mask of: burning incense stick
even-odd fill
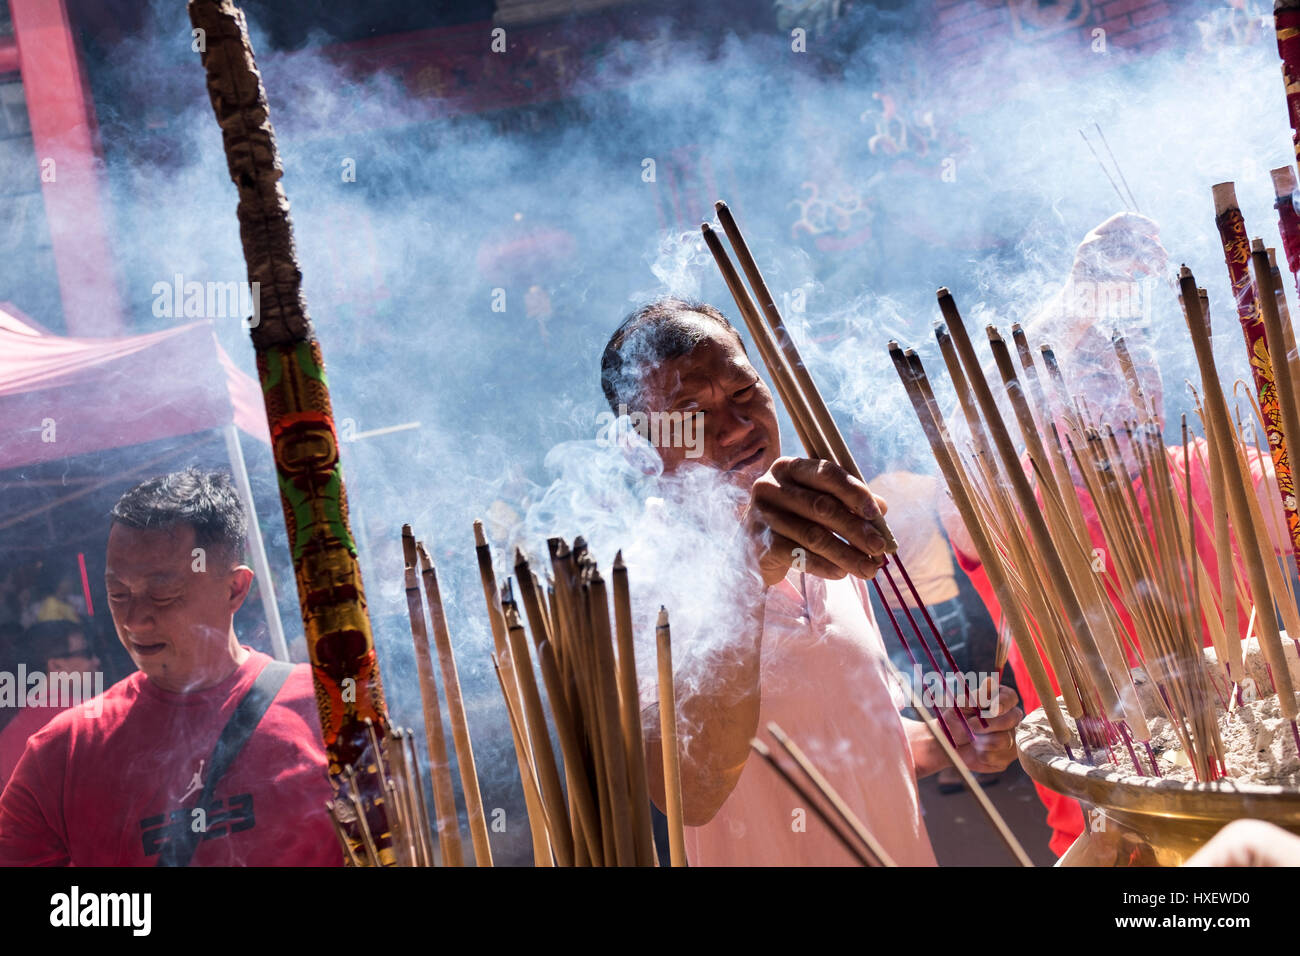
[[[417,542],[416,548],[438,654],[453,732],[453,738],[466,806],[469,825],[477,866],[493,866],[491,849],[465,707],[436,571],[422,543]]]
[[[476,558],[498,664],[506,670],[503,680],[508,705],[512,714],[522,714],[522,704],[509,660],[508,637],[498,596],[490,549],[487,543],[481,519],[475,520],[473,526],[476,548]],[[514,746],[521,775],[534,849],[534,861],[536,866],[552,866],[551,849],[546,829],[542,799],[535,782],[531,782],[524,772],[524,768],[531,765],[528,757],[529,745],[525,728],[521,721],[512,724]]]
[[[628,574],[621,551],[616,554],[612,573],[618,655],[620,714],[626,752],[629,756],[631,793],[633,804],[637,860],[639,865],[654,865],[654,851],[653,834],[644,761],[635,756],[645,753],[641,723]]]
[[[1282,72],[1286,99],[1297,157],[1300,160],[1300,0],[1274,0],[1274,24],[1278,49],[1282,62]]]
[[[702,225],[702,233],[753,336],[768,370],[810,456],[836,463],[861,482],[864,478],[808,371],[786,327],[736,221],[724,202],[714,204],[719,218],[766,319],[767,329],[757,319],[755,307],[720,242],[707,223]],[[896,594],[901,607],[928,654],[925,637],[893,579],[893,568],[901,575],[946,660],[956,669],[953,656],[897,553],[897,545],[882,515],[878,514],[868,519],[884,538],[886,552],[895,556],[879,572]],[[885,599],[879,581],[872,581],[904,646],[911,652],[902,629]],[[951,745],[951,730],[942,719],[939,724]],[[965,725],[965,717],[957,711],[956,717]]]
[[[1271,604],[1266,598],[1270,593],[1260,551],[1261,529],[1257,528],[1249,505],[1253,494],[1244,486],[1237,458],[1228,447],[1233,433],[1225,399],[1215,370],[1208,326],[1202,314],[1193,275],[1184,265],[1180,272],[1180,284],[1187,323],[1201,371],[1205,406],[1213,434],[1212,443],[1220,457],[1232,522],[1237,529],[1251,590],[1257,602],[1269,612],[1257,615],[1261,648],[1270,666],[1284,716],[1293,723],[1299,711]]]
[[[1071,737],[1056,702],[1056,697],[1032,643],[1032,631],[1022,609],[1019,597],[1012,591],[1001,556],[994,547],[975,511],[968,489],[968,482],[960,470],[960,464],[951,452],[951,442],[936,404],[931,406],[921,385],[925,372],[914,352],[903,353],[896,343],[890,342],[890,354],[921,423],[962,520],[966,526],[1004,612],[1009,618],[1012,639],[1016,640],[1027,663],[1035,690],[1043,704],[1051,727],[1059,742],[1068,749]]]
[[[1274,470],[1291,539],[1297,549],[1296,562],[1300,570],[1300,510],[1297,506],[1291,465],[1284,437],[1282,412],[1275,386],[1276,369],[1270,359],[1270,349],[1261,315],[1263,296],[1258,295],[1250,274],[1251,249],[1242,215],[1237,203],[1234,186],[1229,182],[1214,185],[1215,221],[1219,231],[1260,405],[1265,416],[1264,425],[1274,464]],[[1281,335],[1271,346],[1278,351],[1283,349]]]
[[[416,568],[417,560],[416,543],[409,525],[404,525],[402,531],[403,552],[406,560],[405,573],[406,594],[422,703],[426,738],[434,784],[434,794],[438,823],[439,843],[445,865],[462,866],[463,861],[455,802],[440,707],[439,695],[433,673],[428,636]]]
[[[719,220],[732,244],[743,271],[747,277],[778,346],[794,375],[798,388],[809,411],[828,444],[829,460],[835,461],[861,481],[865,480],[803,361],[795,344],[787,329],[746,242],[727,205],[720,201],[714,204]],[[884,538],[886,553],[892,554],[897,551],[897,545],[883,515],[876,515],[868,519]]]
[[[1038,504],[966,332],[960,315],[947,289],[939,289],[939,304],[1003,469],[1003,476],[1009,483],[1046,573],[1046,577],[1080,646],[1083,662],[1102,698],[1108,716],[1114,719],[1127,719],[1131,727],[1145,729],[1145,719],[1137,703],[1137,694],[1119,649],[1098,638],[1061,558],[1054,544],[1041,508]],[[1139,735],[1139,739],[1149,739],[1149,732]]]
[[[684,836],[681,779],[670,627],[667,609],[660,607],[656,629],[659,694],[660,731],[662,747],[665,788],[665,812],[668,822],[671,866],[678,867],[687,866]]]

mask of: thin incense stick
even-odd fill
[[[768,722],[767,727],[768,731],[813,783],[842,820],[871,851],[882,866],[896,866],[890,856],[824,776],[812,763],[798,745],[788,737],[776,722]]]

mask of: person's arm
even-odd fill
[[[684,825],[701,827],[714,817],[736,785],[748,759],[751,741],[757,733],[760,702],[761,623],[764,588],[750,629],[737,636],[731,653],[720,655],[724,663],[709,673],[709,687],[692,694],[684,693],[685,688],[677,683],[677,719]],[[653,802],[662,809],[666,807],[658,701],[643,714],[648,781]]]
[[[1252,819],[1237,819],[1226,825],[1183,865],[1191,867],[1289,867],[1300,866],[1300,837],[1268,822]]]
[[[43,736],[37,745],[28,744],[0,798],[0,866],[65,866],[72,862],[62,831],[62,813],[50,802],[49,794],[61,794],[62,788],[51,786],[42,772],[45,765],[53,766],[59,761],[49,751],[55,741]]]
[[[768,589],[784,579],[792,567],[820,577],[838,580],[851,574],[869,579],[883,564],[884,539],[870,522],[885,513],[886,507],[865,485],[831,462],[781,457],[754,484],[743,523],[762,582],[742,602],[748,611],[724,653],[712,655],[721,662],[710,671],[707,685],[696,689],[676,688],[684,823],[693,826],[703,825],[714,817],[738,782],[750,752],[750,743],[758,729],[763,609]],[[652,797],[657,806],[664,807],[664,785],[657,705],[645,713],[647,768]]]
[[[963,707],[962,712],[973,735],[968,735],[950,707],[942,710],[945,722],[954,738],[958,755],[973,773],[996,773],[1006,769],[1016,758],[1015,729],[1025,717],[1018,705],[1019,699],[1014,690],[1002,684],[999,688],[999,698],[987,708]],[[950,766],[951,762],[922,721],[903,718],[903,722],[918,779],[930,775]],[[988,727],[981,726],[978,718],[979,713],[984,714]]]

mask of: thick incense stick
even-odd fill
[[[402,527],[402,542],[406,561],[405,574],[406,594],[421,696],[427,744],[433,781],[439,840],[444,866],[463,866],[463,860],[456,809],[438,693],[433,673],[427,629],[420,591],[420,582],[416,572],[417,557],[414,538],[409,524]]]
[[[795,344],[787,329],[745,240],[727,205],[720,201],[714,204],[719,220],[732,244],[743,272],[747,277],[778,346],[789,365],[809,410],[829,445],[831,458],[861,481],[865,480],[803,361]],[[893,555],[897,550],[897,544],[883,515],[877,515],[868,519],[885,540],[885,552]]]
[[[258,294],[258,318],[250,326],[286,526],[329,773],[336,781],[346,765],[363,764],[360,786],[372,802],[382,797],[377,778],[366,772],[364,719],[369,716],[383,732],[388,720],[358,554],[350,526],[348,500],[324,360],[305,301],[288,200],[282,183],[283,169],[262,76],[257,67],[245,16],[232,0],[191,0],[187,6],[205,73],[207,91],[221,134],[229,175],[238,195],[239,234],[249,283]],[[382,844],[386,842],[387,825],[379,812],[373,820]]]
[[[1276,251],[1269,247],[1266,251],[1276,296],[1276,304],[1281,322],[1282,342],[1292,382],[1300,382],[1300,351],[1297,347],[1294,329],[1289,312],[1285,290],[1276,258]],[[1296,241],[1300,242],[1300,222],[1297,226],[1298,233]],[[1297,396],[1297,412],[1300,413],[1300,396]]]
[[[1274,284],[1273,271],[1261,241],[1257,239],[1252,245],[1251,258],[1258,290],[1268,356],[1271,360],[1282,422],[1281,439],[1288,446],[1292,439],[1300,442],[1300,408],[1297,404],[1297,383],[1293,377],[1291,364],[1287,361],[1286,348],[1287,339],[1279,310],[1278,289]],[[1292,484],[1289,490],[1293,498],[1296,490]],[[1289,489],[1283,484],[1283,494]],[[1279,485],[1284,480],[1278,476]]]
[[[644,756],[645,751],[641,722],[628,573],[620,551],[615,555],[612,578],[615,613],[615,629],[618,647],[618,675],[621,723],[630,772],[629,779],[633,804],[637,861],[639,865],[654,866],[654,843]]]
[[[540,696],[536,685],[525,633],[513,602],[503,605],[514,674],[523,706],[521,716],[527,729],[547,820],[549,837],[558,865],[570,867],[573,863],[572,828],[567,816],[566,801],[551,743]]]
[[[487,544],[482,522],[476,519],[473,525],[476,545],[476,557],[498,664],[506,670],[503,681],[508,706],[513,714],[522,713],[522,705],[518,698],[518,689],[509,663],[508,650],[508,638],[498,598],[490,548]],[[552,866],[553,862],[540,792],[525,770],[526,766],[530,766],[525,728],[519,722],[512,722],[513,740],[521,776],[534,850],[535,866]]]
[[[949,452],[950,441],[938,410],[929,406],[919,383],[925,373],[914,353],[904,354],[895,342],[890,342],[890,353],[944,477],[957,510],[970,535],[1009,625],[1012,638],[1017,642],[1030,673],[1031,680],[1058,741],[1068,749],[1071,737],[1038,654],[1032,643],[1031,628],[1022,610],[1018,596],[1012,591],[1002,559],[988,538],[982,523],[976,515],[968,490],[968,483],[960,469],[960,464]]]
[[[1260,645],[1270,666],[1284,716],[1293,721],[1298,712],[1295,695],[1272,608],[1263,557],[1259,550],[1260,530],[1255,526],[1248,499],[1254,492],[1244,487],[1236,456],[1231,449],[1233,430],[1228,414],[1226,401],[1217,377],[1208,327],[1201,313],[1200,301],[1192,274],[1184,265],[1180,272],[1183,306],[1201,372],[1205,407],[1215,436],[1212,444],[1220,458],[1232,521],[1237,530],[1252,594],[1264,612],[1257,615]]]
[[[453,738],[466,806],[469,825],[477,866],[493,866],[490,843],[464,702],[436,571],[422,543],[417,542],[417,553],[434,634],[453,733]]]
[[[1300,272],[1300,215],[1297,211],[1294,199],[1297,189],[1295,168],[1289,164],[1270,171],[1275,193],[1275,204],[1279,217],[1279,232],[1283,241],[1283,249],[1286,256],[1289,271],[1293,273]]]
[[[684,836],[681,779],[670,627],[667,610],[661,607],[658,617],[656,631],[658,670],[660,731],[662,747],[665,788],[665,811],[668,822],[671,866],[678,867],[687,865]]]
[[[1274,0],[1274,26],[1279,54],[1282,60],[1282,74],[1291,127],[1293,131],[1293,143],[1298,158],[1300,158],[1300,0]]]
[[[1276,369],[1270,359],[1270,348],[1280,352],[1284,347],[1280,334],[1276,342],[1268,342],[1261,313],[1264,297],[1258,294],[1250,273],[1251,250],[1242,214],[1238,206],[1233,183],[1227,182],[1213,186],[1216,222],[1220,235],[1259,402],[1265,417],[1263,423],[1274,465],[1274,472],[1289,532],[1296,551],[1296,566],[1300,570],[1300,510],[1297,506],[1291,465],[1285,440],[1282,410],[1275,385]],[[1270,294],[1269,305],[1274,303]]]

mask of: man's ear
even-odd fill
[[[254,578],[254,573],[248,566],[240,565],[230,571],[229,585],[230,589],[229,594],[230,608],[232,615],[241,607],[251,588]]]

